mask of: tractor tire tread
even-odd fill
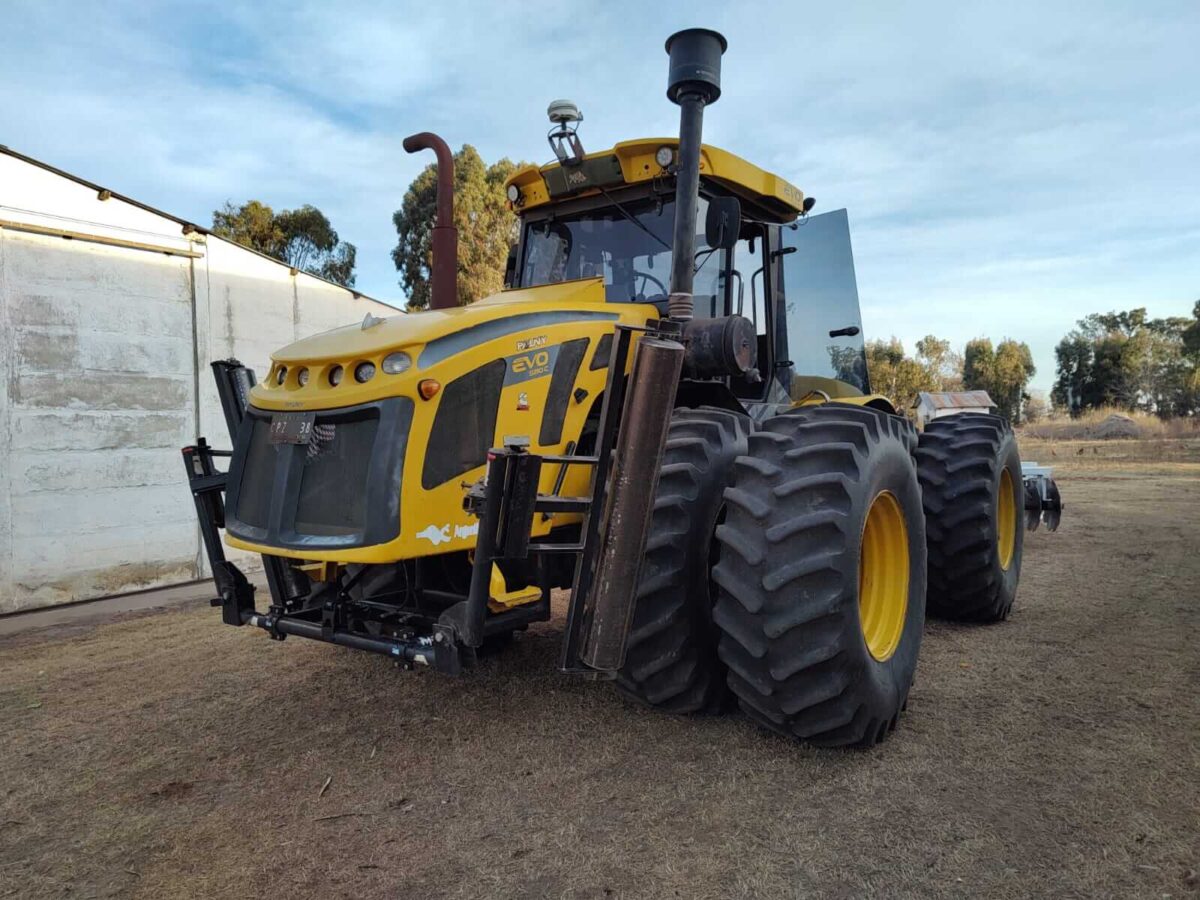
[[[734,483],[725,493],[730,512],[716,535],[723,548],[713,578],[719,590],[714,619],[721,631],[719,655],[729,670],[729,686],[746,715],[767,729],[820,746],[873,745],[890,733],[907,695],[911,673],[899,696],[882,701],[865,686],[850,657],[864,652],[858,614],[856,598],[858,533],[851,533],[852,509],[867,457],[885,442],[892,442],[891,454],[909,468],[917,434],[909,422],[881,410],[832,403],[794,409],[761,422],[748,441],[747,458],[737,460]],[[922,563],[924,558],[923,525],[914,470],[909,473],[909,507]]]
[[[626,647],[626,660],[615,681],[619,693],[636,702],[676,714],[716,711],[728,703],[725,668],[717,656],[708,573],[714,526],[735,460],[744,452],[752,424],[748,416],[720,408],[678,408],[672,414],[636,593],[633,620]]]

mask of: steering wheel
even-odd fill
[[[633,275],[635,280],[639,278],[642,279],[641,286],[641,290],[635,291],[636,295],[646,297],[645,288],[650,281],[657,286],[662,296],[667,296],[668,292],[665,285],[653,275],[645,272],[638,271],[634,271]]]

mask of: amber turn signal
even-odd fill
[[[419,382],[418,390],[422,398],[426,400],[430,400],[437,394],[441,387],[440,383],[434,379],[425,379]]]

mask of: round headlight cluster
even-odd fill
[[[521,200],[521,192],[519,187],[514,184],[510,184],[507,188],[506,195],[508,200],[513,203],[516,204]]]
[[[661,167],[666,168],[674,161],[674,149],[669,146],[662,146],[656,151],[655,160]]]
[[[382,360],[381,367],[384,372],[391,375],[397,375],[408,371],[412,365],[412,359],[409,354],[403,351],[393,351]],[[352,370],[355,381],[362,384],[369,382],[376,375],[376,364],[370,361],[362,361],[353,366]],[[331,365],[325,375],[329,385],[335,387],[341,384],[346,374],[345,368],[340,364]],[[299,387],[305,387],[310,381],[310,370],[307,366],[296,369],[296,381]],[[278,385],[284,385],[287,379],[288,371],[287,367],[281,365],[275,370],[274,379]]]
[[[406,371],[411,367],[412,361],[410,356],[406,353],[402,351],[397,351],[387,355],[382,362],[382,370],[389,375],[397,375]]]
[[[279,366],[276,373],[276,384],[281,385],[285,384],[287,373],[287,366]]]

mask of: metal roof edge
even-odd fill
[[[6,145],[0,143],[0,153],[16,159],[100,193],[105,192],[108,197],[179,224],[184,235],[195,232],[203,235],[208,239],[217,239],[283,267],[293,269],[288,263],[214,233],[210,229],[180,218],[170,213],[144,203],[17,151]],[[404,307],[393,307],[391,303],[374,297],[359,290],[303,270],[295,270],[297,275],[302,274],[350,293],[357,299],[365,299],[403,311]]]

